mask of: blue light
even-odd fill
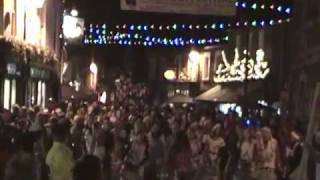
[[[142,43],[144,44],[142,45],[147,46],[147,43],[145,42]]]
[[[280,12],[282,11],[282,6],[280,6],[276,9]]]
[[[91,29],[90,27],[90,33],[94,32],[93,31],[92,27]]]
[[[263,19],[260,23],[261,26],[265,26],[265,21]]]
[[[289,8],[286,8],[285,12],[288,14],[292,13],[291,12],[291,8],[287,7]]]
[[[213,39],[211,37],[208,41],[208,43],[213,43]]]
[[[243,7],[241,8],[246,8],[246,3],[244,1],[241,6]]]
[[[146,41],[150,41],[150,37],[148,35],[145,39]]]
[[[161,39],[159,37],[157,40],[158,43],[161,43]]]
[[[224,24],[222,22],[219,26],[220,29],[224,29]]]
[[[189,29],[192,29],[192,25],[189,25]]]
[[[238,0],[236,3],[235,1],[235,5],[237,8],[239,4]]]
[[[122,45],[122,40],[119,40],[119,44]]]
[[[126,45],[127,45],[128,42],[125,40],[123,44]]]
[[[192,39],[189,40],[190,44],[194,44],[194,39],[190,38]]]
[[[134,28],[134,25],[131,25],[130,27],[130,31],[131,29],[133,32]]]
[[[106,24],[103,24],[102,28],[105,29],[106,29]],[[91,27],[91,26],[90,25],[90,27]]]
[[[152,42],[155,42],[156,38],[154,36],[152,39]]]
[[[147,32],[147,28],[148,29],[146,25],[144,27],[145,32],[146,30]]]
[[[184,23],[182,26],[183,30],[186,26]]]

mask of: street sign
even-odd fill
[[[207,15],[228,16],[232,16],[236,15],[236,9],[234,0],[120,0],[122,10],[126,10],[139,11],[147,12],[170,13],[183,14],[202,15]]]

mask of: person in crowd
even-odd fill
[[[57,123],[53,125],[52,129],[52,133],[54,138],[54,142],[46,157],[46,163],[49,167],[50,173],[49,178],[50,176],[50,180],[72,180],[72,170],[74,167],[74,163],[73,154],[71,150],[67,145],[68,140],[69,136],[69,122],[65,119],[59,119]]]
[[[248,180],[252,179],[251,175],[252,171],[253,161],[253,154],[254,146],[252,138],[249,129],[245,129],[243,132],[243,139],[240,146],[240,171],[240,177],[238,177],[242,180]]]
[[[262,132],[263,138],[264,148],[262,151],[262,162],[263,160],[262,166],[261,173],[259,178],[262,180],[276,180],[277,178],[275,172],[275,171],[277,167],[277,157],[278,145],[277,140],[273,138],[271,130],[269,127],[264,127],[263,129],[262,127]]]
[[[288,150],[287,148],[287,159],[286,178],[289,179],[291,173],[293,173],[295,169],[299,166],[302,156],[303,151],[303,147],[302,138],[297,131],[292,131],[290,135],[291,142],[291,146]]]
[[[15,139],[14,138],[14,142],[16,145],[17,149],[13,156],[10,159],[6,164],[5,172],[4,173],[4,180],[40,180],[40,168],[33,153],[33,138],[31,134],[29,133],[19,133]]]
[[[101,176],[100,165],[99,159],[96,157],[91,155],[87,155],[83,157],[78,161],[77,161],[74,168],[73,169],[73,180],[102,180]]]

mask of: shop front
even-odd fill
[[[22,78],[23,64],[19,64],[16,62],[11,61],[13,62],[6,62],[4,71],[3,70],[1,81],[1,92],[2,96],[1,97],[1,103],[5,109],[10,109],[14,104],[18,104],[23,102],[23,92],[17,90],[23,88],[23,84],[19,83],[22,82]]]
[[[43,67],[34,66],[30,66],[30,71],[29,77],[30,77],[27,84],[27,90],[26,101],[27,105],[31,106],[32,105],[37,105],[41,107],[45,107],[46,103],[47,95],[47,84],[49,83],[51,71]]]

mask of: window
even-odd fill
[[[10,81],[9,79],[5,79],[4,84],[4,100],[3,104],[5,109],[9,110],[10,108]]]

